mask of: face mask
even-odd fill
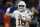
[[[23,9],[19,9],[19,11],[23,11]]]

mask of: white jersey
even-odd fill
[[[11,16],[14,16],[16,20],[16,27],[24,27],[28,26],[28,21],[27,24],[24,22],[23,23],[21,19],[17,19],[19,18],[19,14],[22,15],[22,18],[29,17],[31,17],[29,15],[31,12],[26,11],[22,13],[17,10],[13,12],[15,14]]]

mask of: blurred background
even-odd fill
[[[32,20],[33,21],[31,21],[29,26],[32,27],[40,27],[40,0],[21,0],[24,1],[26,4],[26,8],[29,8],[32,12],[33,10],[34,14]],[[8,7],[6,3],[6,2],[10,2],[14,5],[13,6],[10,11],[10,13],[13,13],[13,11],[17,10],[17,5],[19,1],[22,1],[20,0],[0,0],[0,27],[4,27],[4,17],[5,19],[4,15],[7,16],[5,14]],[[16,26],[15,22],[17,21],[13,18],[10,18],[10,27],[15,27]],[[6,16],[6,18],[7,18],[7,17]]]

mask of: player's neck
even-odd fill
[[[25,12],[25,9],[24,11],[20,11],[21,13]]]

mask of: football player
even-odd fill
[[[31,16],[29,16],[33,14],[29,11],[27,11],[26,7],[26,3],[24,1],[20,1],[18,4],[18,10],[16,10],[12,13],[9,13],[10,9],[9,7],[6,12],[6,16],[15,17],[16,21],[16,27],[25,27],[25,25],[28,26],[28,21],[29,22],[31,22]],[[27,24],[25,23],[26,21],[27,23]]]

